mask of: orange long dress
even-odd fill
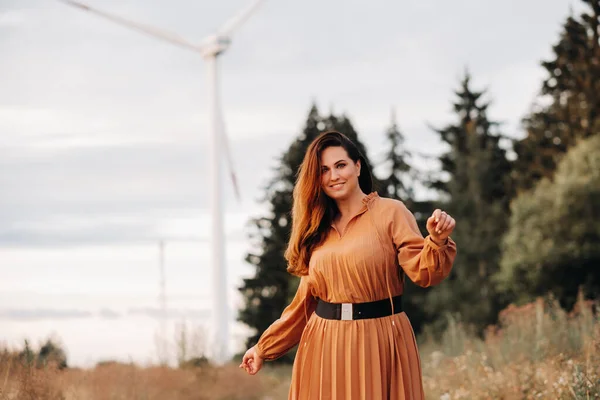
[[[276,359],[298,344],[288,399],[293,400],[416,400],[424,398],[420,360],[413,330],[407,316],[404,312],[380,318],[347,321],[323,319],[314,313],[317,298],[334,303],[353,303],[374,301],[402,294],[403,280],[399,266],[412,281],[423,287],[435,285],[449,275],[456,253],[456,246],[450,237],[445,245],[439,246],[421,235],[413,215],[400,201],[379,197],[375,191],[363,198],[363,207],[348,223],[344,232],[338,232],[333,225],[326,239],[312,254],[309,265],[309,274],[301,278],[295,297],[279,318],[262,334],[256,347],[257,354],[265,360]]]

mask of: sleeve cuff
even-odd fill
[[[450,238],[448,237],[442,245],[439,245],[437,244],[432,240],[430,235],[429,234],[426,238],[426,240],[431,248],[435,250],[438,250],[446,248],[449,243]]]
[[[255,347],[255,351],[258,356],[262,359],[266,361],[266,359],[263,352],[260,349],[257,343],[254,347]]]

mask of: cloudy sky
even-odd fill
[[[35,343],[52,334],[62,339],[73,365],[90,365],[101,359],[132,359],[143,362],[155,359],[159,286],[158,239],[166,238],[165,258],[170,331],[178,320],[210,330],[211,287],[207,122],[205,64],[198,55],[133,32],[54,0],[0,0],[0,326],[0,340],[14,347],[27,337]],[[466,66],[471,70],[475,87],[489,89],[492,117],[503,122],[505,134],[520,136],[519,121],[533,102],[544,74],[538,62],[548,56],[570,9],[580,10],[579,2],[566,0],[490,1],[474,0],[364,1],[268,0],[238,32],[220,64],[223,109],[235,165],[241,182],[242,202],[236,202],[228,182],[224,182],[226,202],[227,265],[232,309],[240,303],[235,288],[252,270],[242,259],[250,247],[246,222],[266,209],[259,201],[262,187],[272,175],[277,158],[298,134],[313,100],[325,112],[348,113],[374,160],[382,151],[384,133],[393,109],[411,150],[434,154],[442,147],[428,124],[440,126],[451,121],[451,97]],[[197,43],[245,5],[248,0],[197,1],[89,0],[89,5],[173,31]],[[240,351],[244,327],[233,325],[232,350]]]

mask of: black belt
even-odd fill
[[[390,299],[389,298],[376,301],[360,303],[329,303],[319,299],[317,305],[315,313],[319,316],[326,319],[343,320],[352,320],[378,318],[392,315],[392,309]],[[402,295],[392,297],[394,308],[394,314],[402,312]]]

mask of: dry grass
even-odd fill
[[[540,301],[521,307],[510,307],[502,313],[500,325],[489,330],[484,340],[475,339],[458,323],[451,320],[450,327],[439,342],[429,342],[421,345],[425,389],[428,399],[444,400],[459,399],[600,399],[600,321],[594,313],[592,304],[580,301],[575,312],[568,315],[553,303]],[[51,366],[40,369],[26,366],[19,360],[16,352],[0,351],[0,400],[126,400],[201,400],[216,399],[273,400],[286,399],[291,371],[290,367],[266,368],[256,376],[249,376],[234,364],[221,367],[210,367],[177,369],[162,367],[143,368],[133,365],[112,363],[85,370],[73,369],[59,370]]]
[[[70,369],[60,371],[52,367],[41,369],[25,367],[13,360],[5,360],[0,367],[0,400],[30,400],[148,400],[161,399],[184,400],[241,399],[248,400],[274,398],[280,398],[271,396],[281,392],[282,381],[273,373],[267,373],[252,378],[233,364],[220,367],[213,367],[182,369],[159,367],[142,368],[132,365],[114,363],[86,370]],[[283,383],[287,397],[287,382]]]
[[[442,342],[424,345],[421,350],[424,374],[424,384],[428,399],[502,399],[506,400],[521,399],[600,399],[600,322],[592,304],[581,300],[572,314],[568,315],[554,302],[539,301],[520,307],[512,306],[502,312],[499,326],[489,329],[484,340],[478,340],[468,335],[463,327],[453,321]]]

